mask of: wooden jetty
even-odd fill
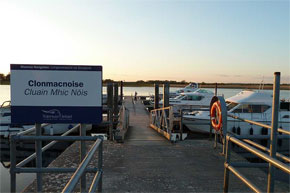
[[[126,97],[124,103],[126,107],[130,112],[130,127],[127,133],[124,143],[117,143],[110,141],[104,141],[103,164],[103,192],[223,192],[224,162],[224,156],[220,155],[221,148],[217,149],[213,149],[213,142],[207,139],[203,140],[188,140],[172,143],[166,139],[154,130],[149,127],[149,116],[143,105],[140,101],[132,101],[131,97]],[[60,192],[73,174],[67,173],[43,174],[43,192]],[[49,167],[76,167],[79,163],[79,142],[74,142],[64,153],[51,163]],[[266,191],[267,174],[258,169],[252,168],[245,168],[242,172],[251,180],[264,191]],[[229,192],[251,192],[237,177],[230,175],[231,180],[229,188]],[[275,191],[280,192],[285,192],[289,191],[289,184],[280,182],[276,182]],[[24,192],[35,192],[35,182],[27,187]],[[233,153],[232,158],[234,160],[245,161],[245,159]],[[93,181],[93,175],[88,172],[87,179],[89,183]],[[97,156],[96,154],[90,165],[95,165],[97,161]],[[93,144],[88,143],[87,148]]]

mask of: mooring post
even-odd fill
[[[113,126],[113,122],[112,124],[113,120],[113,84],[111,83],[107,83],[107,109],[108,107],[107,116],[107,120],[110,122],[109,127],[109,139],[112,140],[113,132],[112,134]]]
[[[154,109],[158,109],[159,107],[159,84],[154,84],[155,89],[154,102]]]
[[[14,135],[11,135],[10,138],[10,191],[11,193],[15,193],[16,191],[16,175],[15,171],[16,163],[16,143],[14,139]]]
[[[108,120],[110,120],[109,115],[109,110],[113,108],[113,84],[111,83],[107,83],[107,102],[108,114],[107,112],[108,116]]]
[[[36,167],[39,171],[42,167],[42,142],[41,140],[37,140],[35,141],[36,157]],[[37,192],[42,192],[42,173],[38,173],[36,174],[37,178]],[[41,124],[37,123],[35,124],[36,132],[35,136],[41,136],[42,130]]]
[[[217,82],[215,85],[215,96],[217,96]]]
[[[270,156],[274,158],[276,158],[277,144],[277,135],[278,121],[279,105],[280,85],[280,72],[275,72],[274,75],[273,95],[272,112],[272,126],[270,140]],[[269,162],[268,179],[268,183],[267,192],[274,192],[274,185],[275,167],[270,163]]]
[[[84,141],[80,141],[80,164],[85,157],[86,155],[86,142]],[[81,193],[87,192],[86,191],[86,173],[84,173],[81,178]],[[86,136],[86,126],[85,124],[81,124],[80,127],[80,136]]]
[[[123,81],[121,81],[120,84],[120,99],[122,103],[123,101]]]
[[[163,89],[163,107],[168,107],[169,105],[169,84],[167,81],[165,84],[164,82]]]
[[[114,92],[113,107],[114,117],[117,117],[118,113],[118,103],[119,99],[118,92],[118,84],[116,83],[114,83]]]

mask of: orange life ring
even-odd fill
[[[219,131],[221,129],[222,125],[222,115],[221,110],[220,103],[216,102],[214,102],[212,106],[210,111],[211,123],[213,127],[216,131]]]

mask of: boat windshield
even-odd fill
[[[180,95],[178,96],[177,96],[173,99],[181,99],[185,97],[184,95]]]
[[[11,104],[11,101],[6,101],[2,103],[1,108],[9,108]]]
[[[238,105],[238,103],[235,103],[227,101],[226,103],[227,109],[227,111],[229,111]]]

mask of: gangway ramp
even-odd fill
[[[126,144],[131,145],[162,145],[169,145],[167,141],[161,136],[153,130],[149,128],[149,117],[148,113],[141,102],[132,100],[130,97],[126,97],[124,103],[126,108],[129,109],[130,115],[129,114],[130,120],[130,128],[127,135],[127,139],[125,141]]]

